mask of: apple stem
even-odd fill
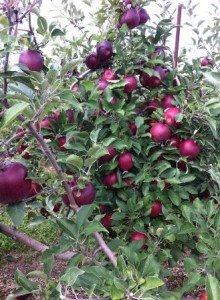
[[[49,248],[48,246],[36,240],[31,237],[16,230],[1,223],[0,224],[0,232],[7,236],[12,237],[17,241],[22,243],[38,252],[42,253]],[[73,257],[76,253],[71,251],[68,251],[61,254],[56,255],[56,258],[67,261]]]
[[[182,11],[183,5],[181,4],[178,5],[177,14],[177,21],[176,36],[175,41],[174,58],[174,68],[176,68],[178,64],[178,60],[179,46],[180,37],[181,21]]]

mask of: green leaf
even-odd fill
[[[181,183],[185,183],[194,181],[196,178],[194,175],[183,175],[183,177],[182,175],[180,179]]]
[[[67,268],[66,272],[65,274],[61,276],[60,280],[65,282],[67,285],[68,286],[73,286],[76,281],[78,277],[79,276],[85,273],[86,272],[82,270],[77,267],[74,266],[74,267]]]
[[[12,205],[8,205],[7,209],[6,209],[8,214],[12,221],[15,227],[19,227],[22,223],[25,215],[25,204],[22,202],[20,202],[20,203]]]
[[[139,118],[138,116],[135,120],[135,125],[138,127],[136,128],[140,128],[144,123],[144,118],[139,116]]]
[[[21,102],[14,105],[8,109],[6,111],[3,116],[3,120],[1,126],[3,128],[8,127],[18,115],[22,113],[29,105],[30,104],[23,102]]]
[[[87,235],[89,235],[95,232],[108,232],[108,230],[99,222],[95,220],[93,221],[88,223],[88,224],[84,230],[84,233]]]
[[[96,130],[91,131],[90,136],[91,141],[94,143],[96,143],[98,139],[99,131],[100,133],[101,128],[99,128]]]
[[[47,30],[47,22],[45,18],[41,16],[39,16],[37,20],[37,24],[39,28],[39,32],[41,33],[45,33]]]
[[[59,36],[63,36],[66,34],[64,32],[57,28],[56,28],[51,32],[51,36],[54,37]]]
[[[172,190],[169,190],[168,193],[169,199],[171,200],[174,205],[179,206],[181,202],[181,198],[180,198],[179,194],[176,194],[178,193]]]
[[[116,300],[123,299],[124,297],[125,291],[117,289],[114,285],[111,287],[111,289],[110,294],[111,292],[111,298],[112,300]]]
[[[74,154],[71,155],[66,158],[66,162],[78,168],[79,169],[81,169],[83,166],[83,159],[80,157]]]
[[[80,228],[91,215],[93,211],[93,206],[91,205],[86,205],[82,207],[77,214],[76,223],[78,228]]]
[[[44,266],[44,271],[47,276],[50,277],[54,264],[55,258],[54,260],[54,255],[56,255],[52,252],[54,252],[53,249],[47,249],[49,250],[45,250],[42,255],[41,260],[43,262]]]
[[[214,277],[210,275],[208,275],[208,277],[206,281],[206,288],[208,295],[208,299],[211,300],[219,300],[220,294],[220,286],[218,280]]]
[[[157,288],[165,284],[164,283],[162,280],[155,276],[148,276],[144,284],[143,285],[146,291],[147,290],[155,289]]]
[[[57,223],[62,230],[67,234],[72,237],[75,237],[77,234],[76,226],[74,222],[70,220],[63,218],[64,219],[59,219],[58,218]]]
[[[25,275],[18,269],[15,272],[15,280],[17,284],[26,290],[30,292],[36,289],[37,287],[36,285],[31,282],[31,281],[27,279]]]

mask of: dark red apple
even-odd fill
[[[137,127],[135,123],[133,122],[129,122],[129,128],[133,136],[136,135],[137,131]]]
[[[51,116],[45,116],[42,120],[41,122],[40,120],[40,128],[43,129],[41,128],[46,129],[52,129],[51,126],[51,119],[52,121]]]
[[[102,163],[106,163],[109,162],[115,157],[117,152],[116,153],[116,148],[110,146],[108,147],[107,148],[108,152],[110,153],[108,154],[107,154],[102,157],[100,158],[102,159],[100,159]]]
[[[124,91],[128,94],[129,94],[134,90],[137,88],[137,82],[136,77],[132,75],[127,75],[129,76],[124,77],[124,80],[126,83],[124,87]]]
[[[187,166],[186,162],[183,161],[183,160],[179,160],[181,161],[178,161],[177,166],[179,170],[180,168],[180,170],[185,172],[187,170]]]
[[[38,183],[34,183],[34,181],[31,185],[30,192],[29,190],[28,198],[34,197],[36,195],[42,190],[42,186]]]
[[[31,155],[26,151],[25,150],[29,147],[25,145],[20,145],[17,149],[17,151],[20,155],[21,153],[22,158],[26,159],[27,160],[31,159]]]
[[[181,123],[176,121],[177,116],[181,113],[181,110],[179,108],[175,107],[171,107],[171,108],[166,109],[164,113],[165,123],[170,126],[177,127],[178,127],[182,124]]]
[[[106,213],[107,212],[107,208],[106,205],[102,204],[99,204],[99,209],[101,213]]]
[[[189,139],[181,142],[179,147],[180,155],[183,157],[188,157],[189,159],[193,159],[197,157],[202,150],[200,146],[192,139]]]
[[[122,15],[119,21],[120,25],[126,24],[129,29],[132,29],[138,26],[140,22],[140,17],[138,12],[135,8],[131,8],[127,10],[126,10]]]
[[[151,210],[150,215],[151,218],[155,218],[159,216],[161,213],[162,215],[162,203],[160,201],[156,200],[153,204],[153,206]]]
[[[110,187],[117,183],[118,183],[118,179],[117,172],[113,171],[111,172],[105,176],[103,182],[105,186]]]
[[[16,139],[16,141],[20,141],[20,139],[24,136],[25,132],[23,129],[19,128],[18,128],[16,132],[16,133],[18,136]]]
[[[208,295],[206,291],[204,290],[200,292],[199,296],[199,300],[208,300]]]
[[[156,46],[155,49],[155,51],[149,55],[149,58],[152,59],[156,58],[160,56],[161,58],[165,58],[165,49],[167,49],[163,46]]]
[[[161,106],[164,110],[168,108],[175,107],[174,103],[175,99],[173,96],[174,95],[168,94],[167,94],[162,98],[161,105]]]
[[[62,195],[62,200],[67,207],[70,207],[70,202],[69,198],[67,194],[63,194],[65,195]]]
[[[152,134],[152,139],[156,142],[160,143],[161,142],[165,142],[169,139],[171,138],[172,134],[170,130],[166,124],[160,123],[155,123],[150,130],[151,136]]]
[[[116,105],[118,100],[116,98],[112,98],[110,102],[112,105]]]
[[[150,18],[147,12],[144,8],[140,8],[138,12],[139,16],[140,19],[139,24],[144,24],[148,21],[149,21]]]
[[[149,87],[154,88],[159,87],[162,83],[162,81],[164,81],[166,77],[167,73],[166,69],[163,68],[159,66],[157,66],[152,69],[158,73],[158,77],[156,76],[151,76],[148,74],[144,72],[141,72],[140,75],[140,80],[141,84],[145,87]]]
[[[58,138],[57,141],[58,145],[61,151],[62,150],[64,151],[68,149],[65,148],[66,140],[66,136],[62,136]]]
[[[150,114],[152,114],[156,109],[160,107],[159,101],[157,99],[153,99],[155,100],[152,100],[143,104],[142,107],[143,110]]]
[[[85,60],[86,65],[90,70],[94,71],[98,69],[98,67],[99,69],[101,65],[100,60],[96,53],[90,53],[86,58],[86,62]]]
[[[28,173],[28,169],[22,164],[18,162],[7,162],[5,163],[0,163],[0,203],[5,204],[12,204],[20,202],[28,197],[29,192],[31,187],[31,180],[27,178]]]
[[[60,202],[59,203],[55,203],[53,210],[53,212],[58,213],[59,212],[62,205]]]
[[[38,72],[42,71],[43,67],[44,60],[41,53],[39,51],[35,50],[29,50],[22,51],[19,57],[19,64],[21,64],[27,67],[28,67],[28,69],[32,71],[36,71]]]
[[[109,68],[107,69],[105,69],[101,77],[101,80],[107,81],[116,80],[117,78],[117,74],[113,72],[113,70]]]
[[[178,136],[174,136],[170,138],[170,140],[169,144],[173,147],[175,148],[179,148],[181,141],[179,137]]]
[[[121,154],[118,159],[119,167],[121,171],[127,171],[133,168],[134,164],[132,154],[130,152],[126,152],[122,154]]]
[[[143,241],[142,249],[147,249],[147,247],[144,243],[148,238],[148,235],[145,234],[140,232],[134,232],[131,236],[131,242],[139,241]]]
[[[101,220],[102,225],[107,229],[111,227],[112,227],[112,214],[114,213],[110,212],[108,213],[105,214],[105,215]]]
[[[106,40],[103,41],[98,44],[96,49],[97,53],[98,56],[101,61],[105,61],[111,58],[113,54],[113,50],[112,43],[110,41]]]
[[[212,65],[212,60],[208,57],[204,57],[200,62],[201,67],[206,67],[204,66]]]
[[[132,4],[132,0],[123,0],[123,3],[126,5]]]
[[[66,114],[68,122],[69,123],[71,124],[74,123],[74,113],[72,109],[68,109],[67,111],[66,109]],[[53,116],[51,116],[51,120],[52,118],[55,122],[59,122],[59,121],[61,114],[59,111],[55,111],[57,112],[54,112]]]
[[[79,206],[86,205],[93,203],[95,199],[96,194],[96,190],[94,185],[90,182],[86,182],[85,185],[86,186],[82,189],[77,189],[79,188],[75,185],[73,188],[73,196],[77,205]]]

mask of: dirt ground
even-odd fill
[[[0,258],[0,300],[5,300],[10,293],[16,289],[16,285],[14,279],[14,272],[18,269],[24,273],[27,273],[34,270],[42,270],[43,266],[40,261],[40,255],[34,251],[29,250],[22,252],[18,252],[14,251],[8,255],[1,255]],[[181,286],[186,279],[186,276],[183,270],[183,265],[180,263],[174,268],[172,270],[173,275],[166,279],[166,284],[168,289],[171,290]],[[52,276],[55,279],[59,273],[65,270],[66,262],[59,260],[57,260]],[[195,291],[194,295],[189,295],[181,299],[183,300],[195,300],[199,298],[195,296],[199,293]],[[75,299],[86,300],[82,295],[78,297],[74,297],[74,295],[71,295],[71,299]],[[33,298],[36,300],[43,300],[38,298]]]

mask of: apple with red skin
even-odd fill
[[[180,154],[183,157],[188,157],[190,159],[195,159],[199,154],[202,150],[200,146],[196,143],[196,141],[192,139],[188,139],[188,140],[181,141],[179,148]]]
[[[23,129],[19,128],[18,128],[16,132],[16,133],[18,136],[16,139],[16,141],[20,141],[23,136],[24,136],[25,132]]]
[[[110,102],[112,105],[116,105],[118,100],[117,99],[113,97]]]
[[[109,173],[110,174],[105,175],[103,182],[105,186],[110,187],[114,186],[113,185],[118,183],[118,179],[117,172],[113,171]]]
[[[108,82],[103,80],[98,80],[100,81],[97,81],[98,86],[98,90],[102,91],[105,90],[108,85]]]
[[[40,129],[45,129],[49,130],[47,129],[52,129],[51,125],[52,117],[50,116],[45,116],[40,122]]]
[[[133,122],[129,122],[129,128],[133,136],[135,136],[137,132],[137,127],[135,123]]]
[[[199,296],[199,300],[208,300],[208,295],[206,291],[204,290],[200,292]]]
[[[27,198],[30,190],[32,181],[29,179],[27,179],[28,171],[28,169],[22,164],[18,162],[7,162],[5,163],[1,163],[0,166],[0,203],[5,205],[8,204],[13,204],[18,203]]]
[[[147,125],[151,127],[155,124],[159,122],[155,119],[151,118],[150,118],[146,120],[145,123]]]
[[[139,26],[141,24],[145,24],[146,22],[150,20],[150,18],[147,12],[144,8],[140,8],[138,12],[140,20],[139,22]]]
[[[119,167],[121,171],[128,171],[133,168],[134,164],[132,154],[130,152],[126,152],[122,154],[121,154],[118,159],[118,161]]]
[[[143,241],[143,243],[148,239],[148,235],[145,234],[141,232],[134,232],[131,236],[131,242],[139,241]],[[147,249],[147,247],[144,243],[141,248],[143,249]]]
[[[179,160],[181,161],[178,161],[177,165],[178,169],[185,172],[187,170],[187,166],[186,162],[183,161],[183,160]]]
[[[38,183],[32,182],[30,190],[28,196],[29,198],[33,197],[39,193],[41,192],[42,188],[42,186]]]
[[[38,72],[42,71],[44,62],[44,60],[40,52],[36,50],[33,50],[29,49],[29,50],[22,51],[19,57],[19,64],[21,64],[27,67],[28,67],[29,70]]]
[[[29,146],[21,145],[17,148],[17,152],[20,154],[22,154],[22,158],[26,159],[27,160],[31,159],[31,155],[26,151],[25,151],[28,147]],[[23,153],[24,151],[24,155]]]
[[[134,90],[137,88],[137,82],[136,77],[132,75],[127,75],[129,76],[124,77],[124,80],[126,83],[124,87],[124,91],[128,94],[129,94]]]
[[[110,229],[108,228],[112,227],[112,217],[113,213],[111,212],[106,213],[105,216],[101,219],[101,223],[106,229]]]
[[[164,113],[165,123],[170,126],[174,127],[178,127],[179,129],[179,127],[181,124],[181,123],[176,121],[177,116],[181,113],[181,110],[179,108],[175,107],[171,107],[171,108],[166,109]]]
[[[58,138],[57,141],[58,145],[60,149],[60,150],[65,151],[68,149],[64,147],[66,146],[64,146],[66,143],[66,136],[62,136]]]
[[[102,157],[100,158],[102,159],[100,159],[102,163],[106,163],[111,161],[116,155],[117,151],[116,152],[116,148],[110,146],[108,147],[107,148],[107,149],[109,153],[110,154],[107,154]]]
[[[175,99],[172,94],[167,94],[162,98],[161,105],[161,106],[164,110],[168,108],[175,107],[174,103]]]
[[[152,69],[157,72],[158,72],[159,77],[153,75],[151,76],[148,74],[142,71],[140,73],[140,81],[143,87],[149,88],[147,87],[155,88],[159,87],[162,83],[166,77],[166,70],[163,68],[159,66],[157,66]]]
[[[62,205],[60,202],[59,203],[55,203],[53,210],[53,212],[58,213],[59,212]]]
[[[90,70],[94,71],[100,68],[101,66],[100,60],[97,54],[95,53],[90,53],[86,58],[86,62],[85,60],[86,65]]]
[[[117,78],[117,74],[112,71],[112,69],[108,68],[107,69],[106,68],[101,76],[101,80],[107,81],[116,80]]]
[[[99,204],[99,209],[101,213],[106,213],[108,209],[107,209],[106,205],[102,204]]]
[[[142,105],[142,109],[148,113],[151,114],[158,108],[160,107],[159,101],[157,99],[153,99],[155,100],[151,100],[150,102],[147,102]]]
[[[94,202],[96,194],[96,190],[94,185],[90,182],[86,182],[84,188],[80,189],[76,186],[78,185],[74,183],[73,190],[73,192],[72,193],[75,201],[78,206],[87,205],[88,205]]]
[[[126,5],[132,4],[132,0],[123,0],[123,3]]]
[[[171,138],[172,134],[170,130],[167,125],[159,122],[153,125],[150,130],[151,135],[153,140],[158,143],[165,142]]]
[[[181,141],[179,137],[177,136],[172,136],[170,139],[169,143],[170,145],[171,146],[175,148],[179,148]]]
[[[162,214],[162,203],[158,200],[156,200],[153,204],[153,206],[151,210],[150,215],[151,218],[155,218]]]
[[[170,183],[166,182],[164,182],[164,189],[166,189],[166,190],[171,188],[172,186]],[[154,186],[153,187],[157,185],[158,183],[158,181],[156,180],[155,180],[150,183]]]
[[[62,195],[62,200],[67,207],[70,207],[70,202],[69,198],[67,194],[63,194],[65,195]]]
[[[203,58],[200,62],[201,67],[205,67],[209,65],[212,65],[212,60],[210,58],[206,56],[206,57]]]
[[[135,8],[131,8],[124,11],[124,12],[121,17],[119,21],[120,25],[126,24],[127,26],[130,30],[138,26],[140,22],[140,16],[138,12]]]
[[[65,113],[66,113],[66,118],[67,116],[68,123],[73,124],[74,122],[74,113],[72,109],[67,109]],[[51,120],[52,118],[55,122],[59,122],[59,121],[61,114],[59,111],[55,111],[57,112],[54,112],[53,116],[51,116]]]
[[[155,51],[148,56],[150,59],[153,59],[158,57],[165,58],[165,49],[167,49],[163,46],[156,46],[155,49]]]
[[[113,54],[113,50],[112,43],[110,41],[106,40],[103,41],[99,43],[98,44],[96,48],[96,50],[98,57],[101,61],[105,61],[111,58]]]

